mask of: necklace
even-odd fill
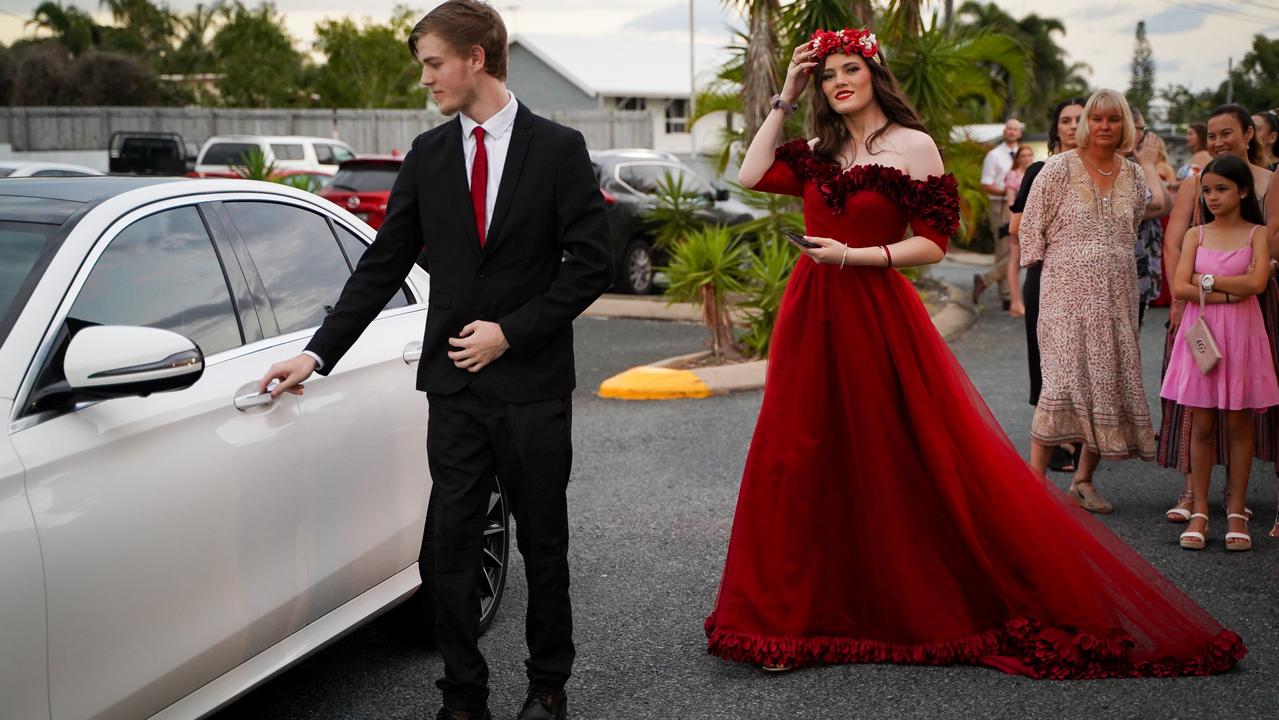
[[[1092,164],[1093,168],[1100,174],[1105,177],[1109,177],[1113,175],[1116,170],[1112,167],[1112,170],[1108,172],[1101,169],[1099,165]],[[1082,160],[1085,156],[1081,153],[1080,156]],[[1112,156],[1112,165],[1113,167],[1113,154]]]

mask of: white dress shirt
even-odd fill
[[[499,111],[482,124],[462,113],[459,114],[462,134],[462,141],[467,184],[469,192],[477,147],[473,131],[475,127],[482,126],[485,131],[485,143],[488,159],[485,220],[486,234],[491,222],[509,148],[513,125],[518,111],[518,101],[508,92],[509,102]],[[324,360],[312,351],[302,352],[316,360],[318,370],[324,368]]]
[[[989,151],[985,157],[982,171],[981,184],[1003,187],[1007,173],[1013,168],[1014,156],[1018,146],[1002,143]],[[991,195],[990,198],[1002,198],[1003,194]]]
[[[478,123],[464,113],[460,115],[466,176],[469,191],[477,148],[473,130],[477,125],[485,129],[485,145],[488,161],[485,219],[486,236],[492,220],[496,200],[510,144],[513,126],[518,109],[518,101],[508,91],[509,99],[507,104],[484,123]]]

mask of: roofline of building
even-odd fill
[[[581,91],[593,98],[599,97],[600,93],[556,61],[525,37],[517,34],[511,37],[507,46],[512,46],[518,43],[522,47],[562,76]]]

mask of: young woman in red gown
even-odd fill
[[[776,669],[835,663],[980,664],[1035,678],[1087,678],[1213,674],[1230,669],[1246,652],[1244,645],[1142,558],[1031,470],[1004,433],[935,329],[911,282],[890,268],[939,262],[957,222],[958,202],[954,177],[945,175],[939,153],[879,55],[874,36],[861,30],[821,33],[795,50],[785,86],[743,160],[741,182],[760,190],[801,196],[809,241],[791,278],[778,313],[761,413],[748,455],[719,595],[705,626],[710,654]],[[794,141],[776,147],[786,109],[799,97],[810,74],[819,79],[809,109],[816,142]]]

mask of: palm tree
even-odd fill
[[[768,100],[778,87],[778,60],[781,53],[778,48],[777,23],[780,13],[779,0],[724,0],[726,6],[745,14],[748,20],[749,32],[742,81],[742,99],[745,122],[745,137],[748,143],[755,134],[770,110]]]
[[[974,99],[997,115],[1004,111],[1006,102],[1005,77],[1015,99],[1027,93],[1029,77],[1026,50],[1011,36],[961,27],[948,30],[939,24],[935,15],[930,25],[916,36],[901,40],[888,60],[891,69],[914,104],[932,135],[941,144],[948,142],[951,128],[958,123],[979,119],[966,116],[962,109],[966,100]],[[1000,70],[998,75],[990,73],[991,66]]]
[[[58,1],[46,0],[37,7],[32,18],[25,24],[46,30],[73,55],[77,55],[100,43],[100,29],[88,14],[73,6],[63,7]]]
[[[173,72],[181,74],[190,74],[203,71],[211,71],[213,67],[213,55],[210,40],[210,32],[213,28],[215,19],[221,8],[222,2],[211,5],[197,4],[193,10],[176,18],[176,27],[180,30],[178,45],[168,60],[167,67]]]
[[[917,36],[923,31],[923,20],[922,7],[925,0],[889,0],[887,11],[888,20],[885,34],[880,32],[889,42],[890,46],[894,47],[904,39]]]

